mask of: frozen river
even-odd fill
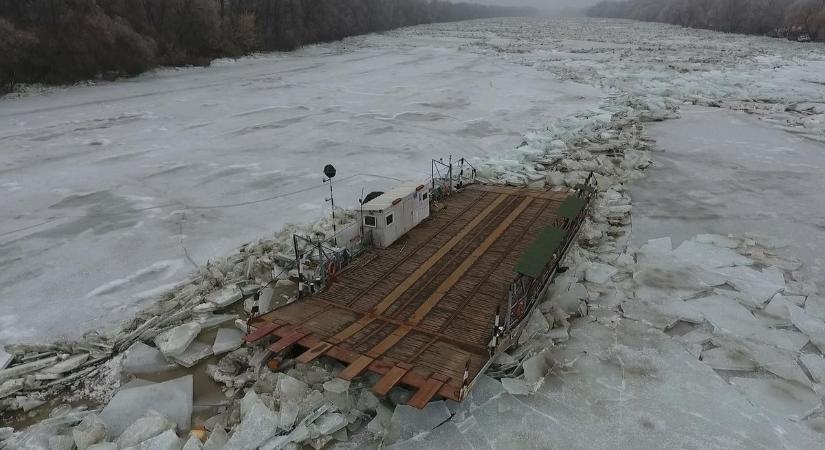
[[[389,48],[370,44],[383,38],[371,36],[347,47],[337,44],[216,64],[209,68],[170,70],[98,86],[69,88],[48,94],[0,101],[0,215],[0,343],[66,334],[74,336],[107,320],[123,318],[196,267],[248,241],[271,234],[287,222],[305,222],[330,212],[321,178],[323,165],[332,163],[338,168],[337,205],[354,206],[361,192],[385,188],[396,181],[364,174],[416,181],[430,176],[430,159],[449,156],[486,157],[518,146],[523,132],[598,104],[604,92],[592,86],[557,79],[547,72],[474,53],[460,51],[455,40],[418,38]],[[273,197],[279,198],[249,205],[229,206]]]
[[[822,192],[823,175],[825,171],[825,144],[798,137],[777,129],[745,114],[716,109],[696,108],[683,108],[680,119],[651,125],[648,130],[665,152],[656,155],[656,166],[631,191],[635,206],[633,236],[637,243],[669,235],[675,245],[697,234],[706,233],[743,235],[748,232],[778,240],[788,247],[783,250],[802,259],[804,273],[821,283],[825,278],[825,196]]]
[[[825,425],[821,403],[825,369],[825,299],[822,295],[825,207],[820,187],[825,160],[825,46],[624,21],[504,19],[421,26],[280,54],[216,63],[213,67],[166,70],[129,80],[0,100],[0,343],[72,335],[130,315],[210,258],[226,255],[243,242],[270,235],[288,222],[307,222],[329,212],[320,169],[329,162],[337,166],[336,204],[353,206],[361,191],[385,188],[400,179],[426,179],[431,159],[450,155],[476,158],[485,172],[510,181],[569,176],[595,169],[608,181],[628,166],[631,206],[618,188],[602,195],[595,211],[632,211],[633,248],[662,235],[688,244],[674,251],[660,241],[636,253],[617,244],[630,228],[595,224],[596,238],[583,235],[581,253],[590,259],[571,270],[580,290],[569,289],[588,316],[568,322],[551,315],[545,335],[539,333],[526,345],[538,345],[513,376],[542,375],[530,396],[494,381],[481,388],[433,432],[400,444],[404,448],[800,448],[816,448]],[[787,241],[785,251],[803,261],[801,275],[759,263],[731,251],[742,242],[715,235],[719,247],[690,238],[698,233],[741,234],[750,231]],[[550,155],[562,155],[563,160],[546,168]],[[652,150],[654,167],[647,168],[646,151]],[[607,155],[618,148],[624,159]]]

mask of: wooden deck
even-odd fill
[[[567,190],[543,191],[508,187],[470,186],[447,199],[442,208],[387,249],[371,249],[335,277],[325,291],[286,305],[256,319],[257,334],[248,336],[247,341],[255,341],[270,335],[279,337],[270,348],[277,352],[297,344],[302,350],[298,360],[305,363],[324,354],[348,364],[338,377],[351,380],[369,370],[383,376],[373,389],[383,395],[397,384],[404,384],[418,389],[409,404],[421,408],[435,395],[461,401],[464,380],[473,380],[492,357],[488,347],[497,310],[503,315],[507,307],[507,292],[515,276],[514,268],[520,257],[544,227],[560,220],[557,209],[573,193]]]

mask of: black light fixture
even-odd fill
[[[333,245],[337,245],[337,239],[336,235],[337,233],[335,221],[335,215],[333,193],[332,179],[336,176],[336,169],[331,164],[327,164],[323,170],[324,174],[326,177],[322,182],[329,182],[330,190],[330,198],[325,200],[331,202],[332,215],[333,237]]]

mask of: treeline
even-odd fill
[[[627,1],[604,1],[588,9],[588,16],[597,17],[624,18],[637,20],[661,22],[696,28],[703,28],[726,32],[767,35],[794,38],[806,36],[813,40],[825,40],[825,0],[631,0]]]
[[[336,40],[349,36],[419,24],[501,16],[535,15],[535,10],[529,8],[501,7],[431,0],[0,0],[0,89],[12,87],[15,83],[28,82],[62,83],[103,76],[134,75],[159,65],[204,65],[219,57],[236,57],[255,51],[290,50],[306,44]]]

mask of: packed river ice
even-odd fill
[[[160,71],[129,80],[34,93],[0,100],[0,123],[2,210],[0,260],[0,343],[71,335],[131,316],[200,265],[228,254],[244,242],[271,235],[288,222],[307,222],[329,213],[320,169],[328,162],[337,166],[336,203],[351,208],[361,193],[428,176],[431,158],[469,157],[483,178],[516,185],[575,184],[593,170],[603,190],[569,260],[570,270],[554,282],[550,296],[531,317],[520,346],[497,360],[464,404],[432,403],[423,413],[370,406],[365,447],[382,441],[391,448],[814,448],[825,433],[825,304],[822,251],[825,240],[825,205],[817,190],[825,160],[825,46],[624,21],[502,19],[421,26],[306,48],[297,52],[217,62],[212,67]],[[253,434],[255,418],[228,426],[235,442]],[[290,442],[296,429],[272,439],[272,449]],[[254,397],[257,418],[272,416],[268,406]],[[113,343],[133,342],[135,333],[113,337]],[[288,373],[305,380],[308,367]],[[200,269],[200,284],[216,275]],[[200,301],[180,286],[181,298]]]

